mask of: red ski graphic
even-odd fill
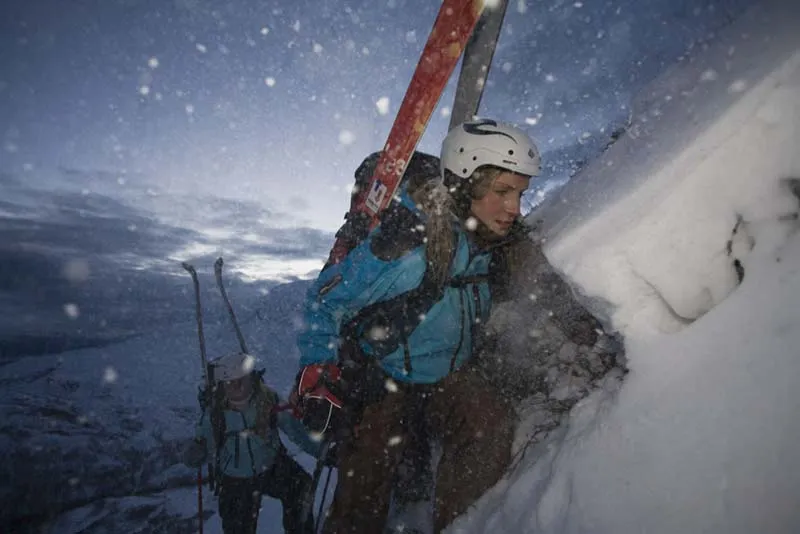
[[[422,135],[448,81],[472,33],[484,7],[484,0],[444,0],[387,139],[369,186],[358,193],[349,215],[360,212],[369,217],[369,229],[377,225],[379,213],[389,204],[400,182],[407,165]],[[339,263],[349,251],[348,242],[338,234],[327,265]]]

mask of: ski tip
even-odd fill
[[[187,262],[181,262],[181,265],[185,270],[190,271],[190,272],[195,270],[194,266]]]
[[[224,264],[223,257],[221,256],[217,258],[217,259],[215,262],[215,267],[220,267]]]

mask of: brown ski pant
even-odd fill
[[[458,370],[435,385],[422,387],[428,396],[424,416],[431,435],[441,440],[442,452],[436,475],[434,513],[435,533],[440,532],[500,479],[510,462],[513,436],[513,417],[511,408],[473,368]],[[389,509],[395,469],[402,458],[409,431],[409,403],[415,396],[415,386],[400,387],[399,391],[387,394],[381,401],[366,408],[355,438],[341,450],[337,488],[325,527],[325,534],[372,534],[383,532]]]

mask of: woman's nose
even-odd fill
[[[519,216],[521,212],[520,207],[521,202],[519,197],[514,196],[514,197],[507,199],[504,203],[504,205],[506,212],[515,216]]]

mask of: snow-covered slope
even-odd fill
[[[162,330],[102,348],[78,350],[61,354],[21,358],[0,368],[0,409],[4,431],[0,435],[0,495],[5,505],[0,510],[0,524],[15,532],[194,532],[197,509],[194,473],[180,463],[181,447],[192,434],[199,414],[197,392],[202,380],[191,281],[186,275],[185,323],[164,325]],[[297,355],[293,341],[307,281],[274,287],[264,295],[247,288],[231,293],[250,351],[260,356],[266,381],[284,396],[297,368]],[[207,268],[201,276],[209,359],[239,347]],[[279,504],[265,502],[266,507],[279,514]],[[211,517],[214,500],[209,498],[205,509]],[[308,466],[310,458],[304,455],[302,461]],[[184,272],[176,265],[176,274]]]
[[[590,297],[605,304],[599,308],[625,335],[630,371],[621,388],[611,383],[574,407],[568,424],[527,454],[522,466],[494,488],[451,532],[559,533],[800,532],[800,417],[800,398],[796,385],[800,372],[800,267],[800,31],[800,2],[766,1],[744,15],[715,40],[661,77],[638,101],[638,112],[628,133],[580,174],[538,214],[551,238],[547,252],[551,260]]]

